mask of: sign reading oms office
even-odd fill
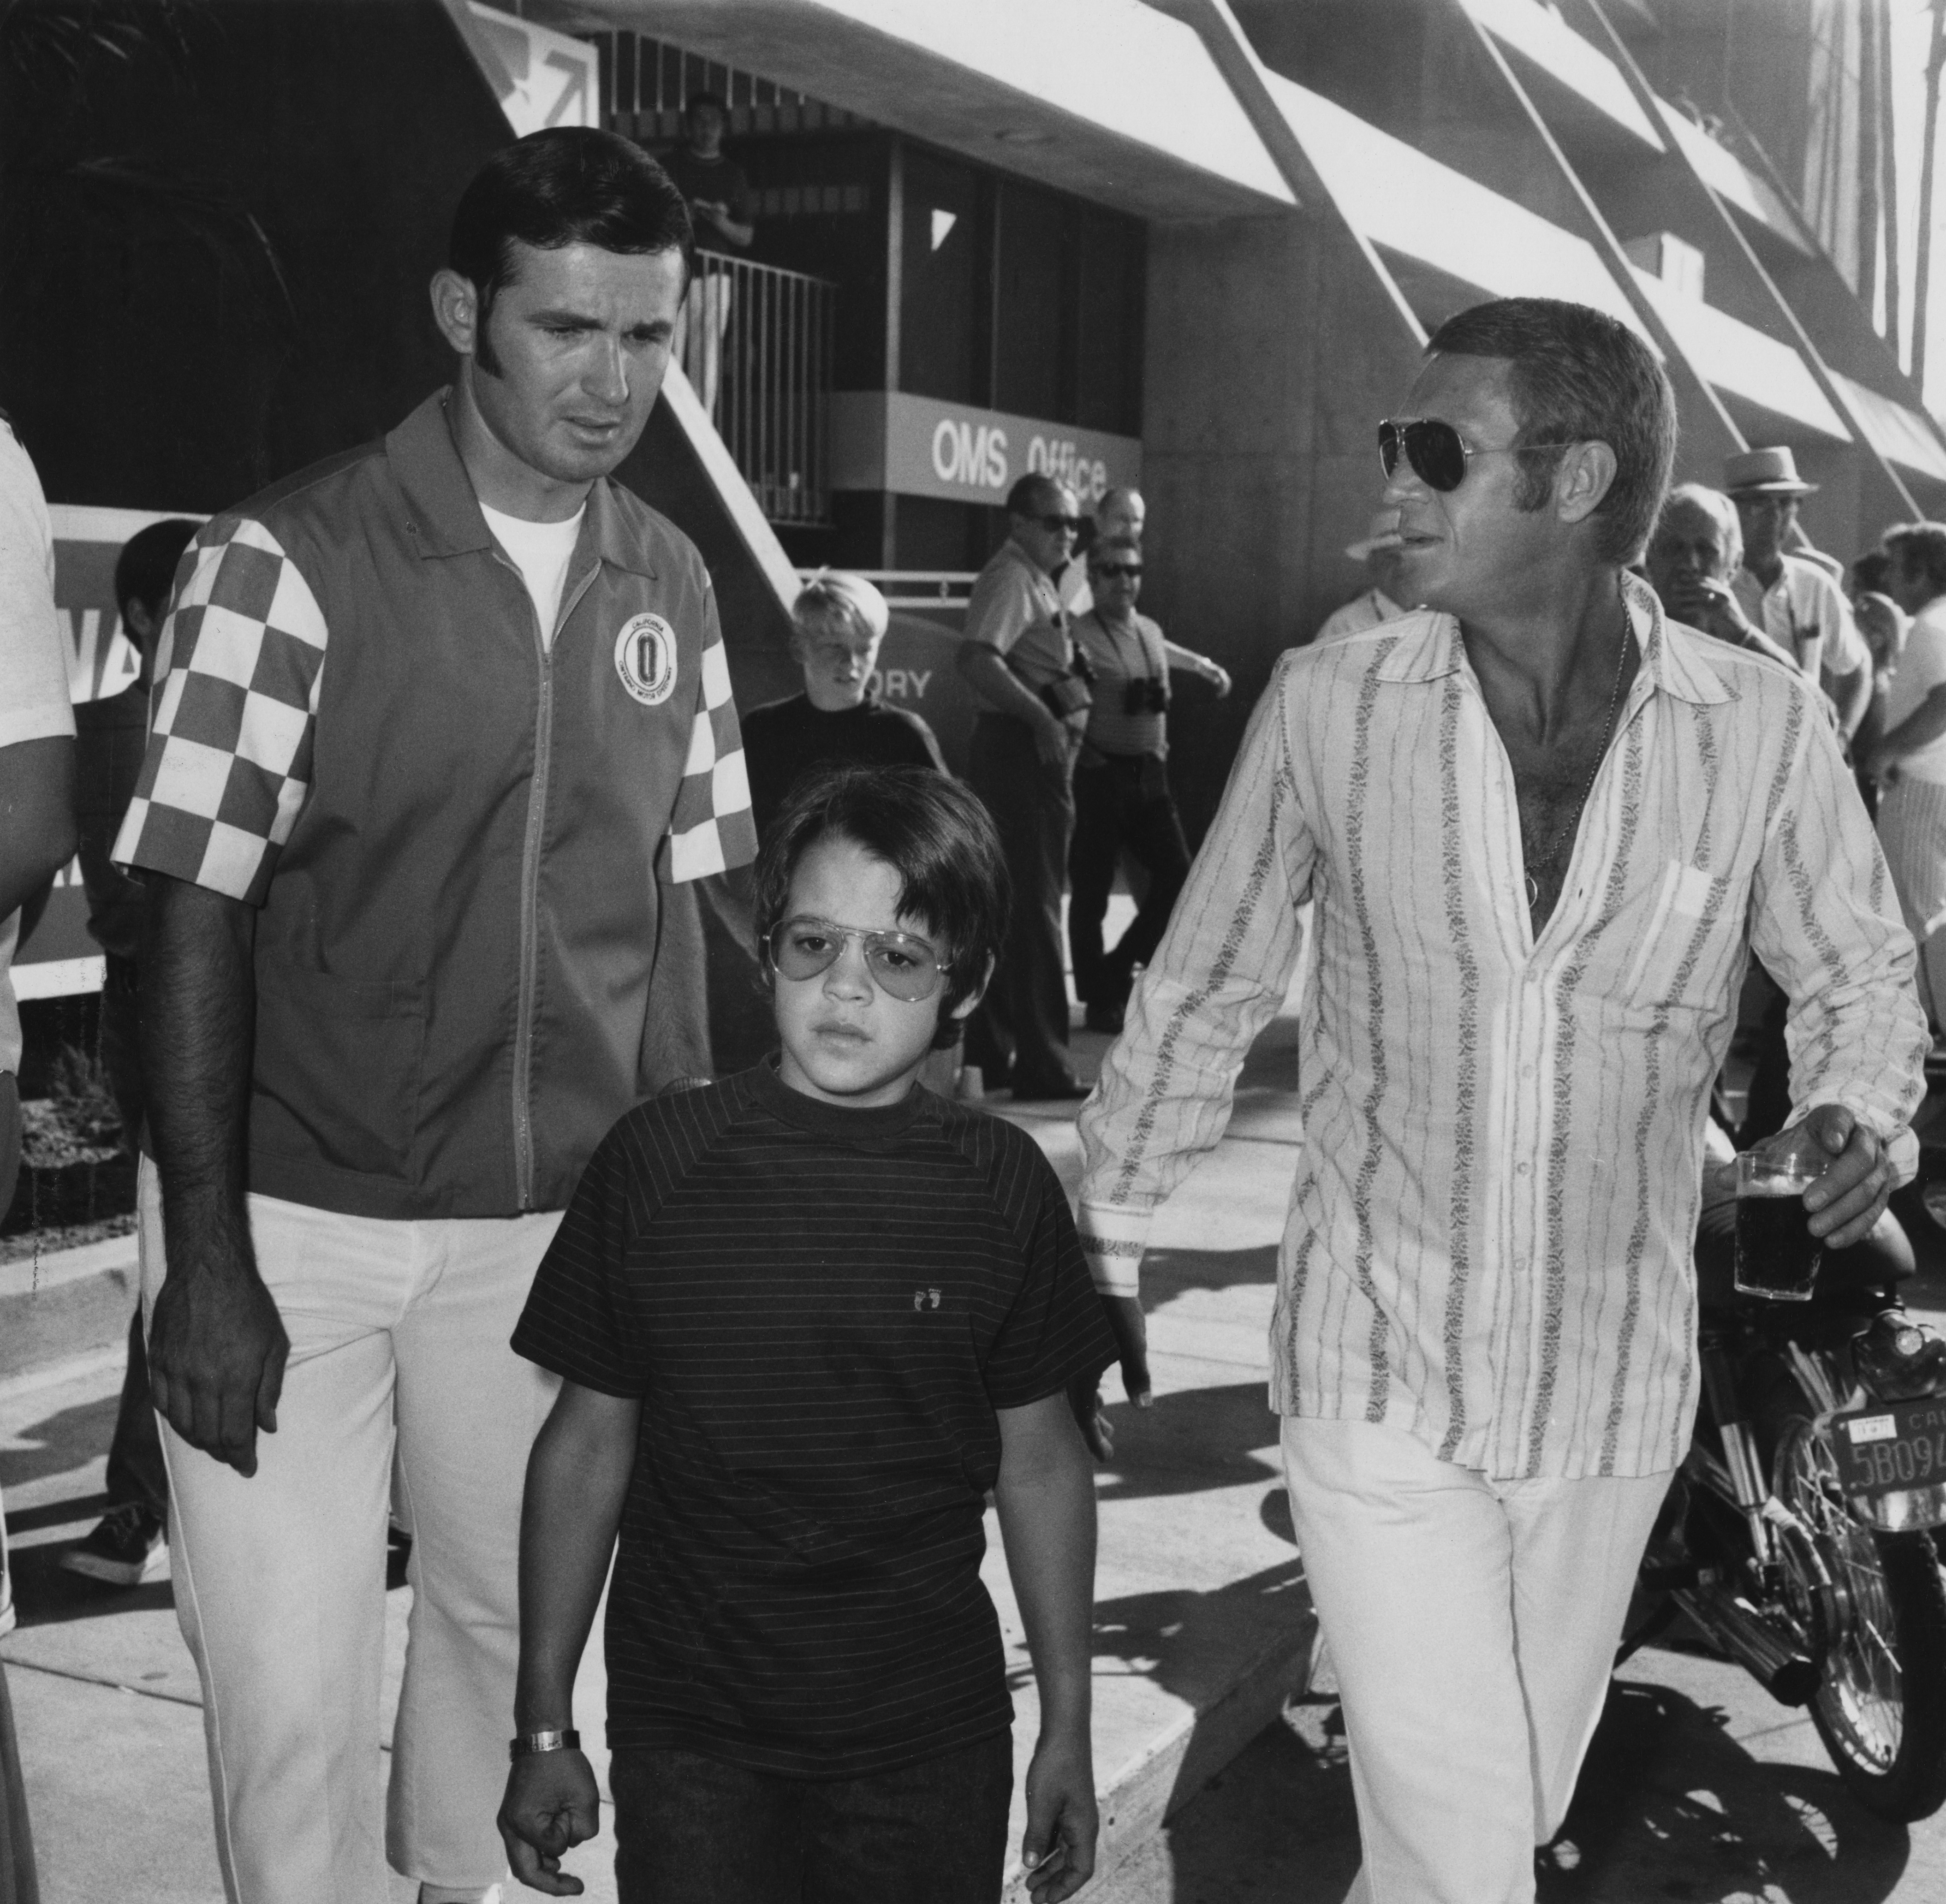
[[[832,488],[879,490],[996,506],[1021,475],[1043,472],[1073,487],[1084,510],[1107,488],[1139,485],[1142,447],[1138,439],[896,392],[840,392],[830,397]]]

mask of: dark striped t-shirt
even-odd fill
[[[950,1750],[1005,1729],[1012,1720],[996,1615],[981,1581],[984,1501],[1000,1465],[997,1409],[1023,1407],[1101,1371],[1114,1353],[1059,1182],[1032,1140],[1012,1126],[916,1088],[901,1105],[873,1111],[834,1107],[789,1090],[768,1062],[718,1085],[641,1105],[621,1120],[595,1153],[545,1258],[513,1340],[517,1352],[585,1387],[641,1399],[641,1432],[610,1594],[607,1634],[610,1748],[679,1747],[786,1776],[857,1777]]]

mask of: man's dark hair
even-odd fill
[[[1066,489],[1057,479],[1044,473],[1035,472],[1022,476],[1015,481],[1008,492],[1005,507],[1011,515],[1033,518],[1061,508]]]
[[[755,921],[760,948],[786,914],[791,882],[805,853],[825,838],[844,838],[892,868],[901,880],[897,911],[920,921],[946,945],[948,963],[934,1048],[950,1048],[960,1029],[950,1015],[981,983],[1004,938],[1009,904],[1009,879],[999,839],[984,805],[968,789],[929,768],[839,766],[809,774],[795,787],[765,836],[755,873]]]
[[[169,595],[183,552],[199,531],[197,522],[178,518],[150,524],[125,542],[116,558],[113,581],[116,602],[125,620],[129,603],[138,603],[152,615],[159,614]]]
[[[1887,530],[1882,539],[1885,549],[1910,572],[1923,576],[1933,595],[1946,594],[1946,525],[1930,521],[1895,525]]]
[[[515,242],[548,251],[579,243],[618,254],[643,255],[678,249],[687,273],[693,267],[694,238],[685,199],[659,164],[619,134],[588,127],[552,127],[530,134],[496,152],[469,183],[456,208],[449,243],[448,266],[474,284],[478,295],[475,354],[483,370],[498,374],[486,338],[486,323],[494,298],[514,278]]]
[[[1516,445],[1604,441],[1616,457],[1615,477],[1594,514],[1601,530],[1596,547],[1603,560],[1621,565],[1637,559],[1654,525],[1673,466],[1677,427],[1673,389],[1648,345],[1623,323],[1591,308],[1561,301],[1524,298],[1491,301],[1462,312],[1438,328],[1426,348],[1429,356],[1469,356],[1504,360],[1509,365],[1513,405],[1520,422]],[[1533,512],[1544,506],[1565,451],[1558,448],[1524,450],[1517,459],[1523,478],[1516,494],[1517,507]]]
[[[1883,549],[1865,552],[1854,560],[1849,574],[1854,594],[1873,593],[1889,594],[1892,570],[1892,558]]]
[[[712,91],[699,90],[687,95],[684,109],[685,115],[692,114],[700,107],[713,107],[727,120],[730,108],[723,96]]]

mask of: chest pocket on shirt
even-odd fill
[[[1716,879],[1707,870],[1680,861],[1667,864],[1654,905],[1636,950],[1622,988],[1622,997],[1631,1004],[1652,1007],[1666,1005],[1698,1006],[1707,1003],[1716,991],[1723,933],[1728,926],[1727,892],[1718,895]]]

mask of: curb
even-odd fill
[[[1315,1615],[1308,1613],[1244,1664],[1231,1683],[1204,1706],[1184,1716],[1108,1779],[1098,1790],[1101,1824],[1092,1885],[1100,1885],[1281,1714],[1287,1700],[1305,1689],[1315,1628]],[[1026,1875],[1016,1854],[1009,1861],[1002,1904],[1028,1904]]]
[[[135,1236],[113,1237],[35,1259],[30,1256],[0,1264],[0,1381],[7,1381],[71,1358],[74,1343],[125,1343],[139,1286]]]

